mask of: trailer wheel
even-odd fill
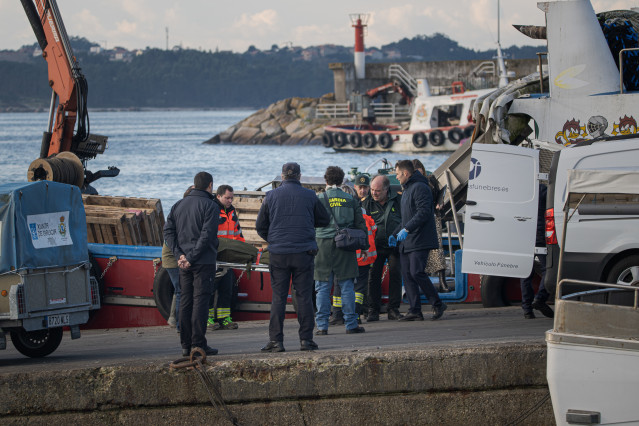
[[[611,269],[607,277],[607,282],[623,285],[630,285],[635,282],[635,285],[639,285],[639,255],[630,255],[619,260]]]
[[[480,278],[480,284],[482,305],[486,308],[510,306],[510,304],[505,295],[506,287],[506,282],[508,278],[504,277],[482,275]]]
[[[47,356],[56,350],[60,344],[63,336],[63,328],[59,328],[45,329],[28,332],[21,328],[10,331],[10,336],[13,344],[18,351],[24,355],[29,357],[36,358]]]
[[[156,274],[153,285],[153,293],[157,308],[160,313],[165,320],[168,320],[170,315],[172,300],[174,292],[174,288],[168,272],[165,268],[161,267]]]

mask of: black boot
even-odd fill
[[[450,290],[447,284],[446,279],[445,270],[441,270],[438,272],[439,280],[439,290],[437,290],[441,293],[446,293],[450,292]]]

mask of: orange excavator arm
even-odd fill
[[[52,91],[50,110],[49,128],[44,134],[40,158],[44,158],[62,152],[73,152],[78,143],[86,141],[88,134],[88,119],[86,108],[87,85],[71,48],[68,37],[55,0],[20,0],[23,6],[33,29],[48,66],[48,81]],[[74,136],[75,123],[78,122],[78,131]]]

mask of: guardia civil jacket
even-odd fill
[[[318,253],[315,259],[314,279],[320,281],[328,281],[332,271],[338,280],[358,277],[358,267],[356,253],[340,250],[335,245],[334,238],[336,231],[334,223],[336,218],[339,228],[357,228],[367,232],[366,224],[358,201],[349,194],[335,187],[328,187],[327,191],[318,195],[320,203],[324,206],[329,214],[332,207],[334,219],[332,215],[328,226],[316,229],[316,237],[318,248]]]

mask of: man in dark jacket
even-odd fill
[[[272,295],[269,330],[269,342],[261,350],[265,352],[283,352],[283,324],[285,316],[286,303],[291,277],[297,301],[297,312],[301,350],[314,350],[319,348],[312,339],[314,324],[314,311],[312,302],[314,267],[314,257],[317,252],[317,245],[315,239],[315,228],[327,226],[330,222],[330,216],[313,191],[303,188],[300,183],[301,173],[299,163],[285,163],[282,168],[282,186],[268,192],[261,206],[256,222],[256,232],[269,243],[270,260],[269,269],[271,277]]]
[[[168,216],[164,229],[164,239],[178,261],[180,272],[181,297],[179,310],[180,336],[183,356],[187,356],[193,347],[198,347],[204,350],[207,355],[215,355],[219,351],[208,346],[205,336],[209,301],[214,290],[214,284],[218,243],[217,234],[220,211],[213,199],[212,191],[213,179],[210,173],[200,172],[194,177],[194,186],[188,195],[173,206]]]
[[[378,175],[371,180],[371,196],[362,203],[363,207],[374,220],[377,227],[375,241],[377,256],[370,270],[369,287],[369,310],[366,322],[378,321],[381,305],[381,289],[384,266],[388,261],[389,279],[388,320],[397,320],[401,318],[399,311],[402,287],[399,254],[396,247],[389,247],[388,240],[394,230],[401,222],[401,196],[394,192],[391,193],[389,178],[383,175]]]
[[[400,243],[400,257],[403,280],[410,306],[409,313],[400,320],[408,321],[423,320],[419,291],[420,287],[431,303],[433,308],[432,320],[439,319],[447,307],[441,300],[429,277],[425,272],[429,251],[438,247],[438,241],[434,219],[432,194],[427,180],[419,171],[415,171],[412,161],[402,160],[397,163],[395,168],[398,179],[404,189],[401,204],[401,223],[389,238],[389,245]]]

